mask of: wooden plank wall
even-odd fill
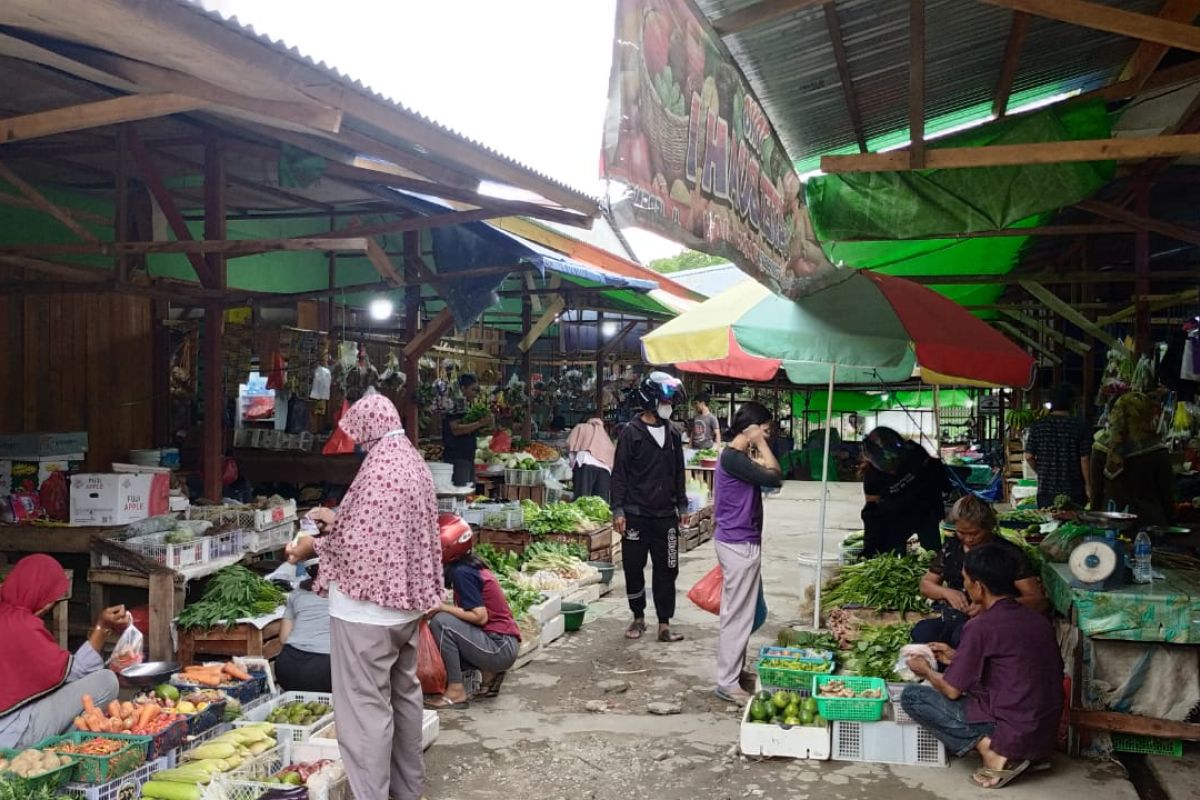
[[[129,449],[153,447],[153,303],[145,298],[108,293],[11,296],[0,298],[0,433],[89,431],[88,470],[107,471],[113,461],[127,460]]]

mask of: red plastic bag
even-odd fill
[[[447,684],[447,675],[444,663],[436,640],[427,622],[422,620],[420,624],[418,651],[417,673],[424,694],[431,695],[439,695],[445,692]]]
[[[324,455],[334,455],[349,454],[354,452],[354,440],[339,427],[335,421],[336,426],[334,432],[324,447],[322,451]],[[349,402],[343,401],[342,408],[338,415],[338,419],[345,415],[349,409]]]
[[[716,565],[689,590],[687,597],[701,609],[719,616],[723,584],[723,574],[720,565]]]
[[[224,487],[228,487],[236,483],[239,477],[239,473],[237,463],[235,459],[230,457],[226,457],[223,462],[222,475],[222,483]]]

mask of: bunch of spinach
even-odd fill
[[[858,637],[849,651],[843,654],[841,665],[843,671],[848,674],[880,678],[890,681],[899,680],[893,670],[902,647],[910,643],[912,625],[905,623],[887,625],[860,625]]]
[[[930,555],[903,555],[883,554],[842,568],[839,575],[826,590],[822,598],[824,607],[859,606],[880,610],[926,613],[929,609],[929,602],[919,594],[920,581],[928,569]]]
[[[212,576],[200,600],[187,606],[179,616],[177,622],[179,629],[196,629],[233,626],[238,619],[257,617],[274,612],[286,599],[285,593],[272,584],[239,564],[220,570]]]

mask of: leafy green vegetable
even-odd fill
[[[593,496],[584,496],[575,500],[573,504],[587,519],[599,523],[609,523],[613,517],[608,503],[601,498]]]
[[[890,554],[881,555],[844,567],[825,592],[821,601],[828,607],[855,605],[881,610],[928,612],[930,603],[919,593],[920,582],[934,554],[927,552],[920,555],[899,556]]]
[[[824,649],[837,653],[839,646],[837,638],[829,632],[801,631],[789,628],[781,629],[777,637],[777,644],[782,647]]]
[[[587,517],[572,504],[564,502],[558,502],[540,507],[531,517],[530,511],[526,507],[525,525],[532,535],[538,536],[554,533],[570,533],[579,532],[589,529],[591,524]]]
[[[541,592],[523,587],[512,581],[508,574],[496,576],[498,581],[504,593],[515,621],[525,615],[529,608],[541,602],[543,598]]]
[[[240,618],[255,617],[270,613],[286,600],[286,595],[278,588],[241,565],[234,565],[221,570],[213,575],[200,600],[187,606],[179,616],[177,622],[179,629],[230,627]]]
[[[492,573],[498,578],[519,570],[521,559],[518,554],[507,551],[501,551],[490,544],[482,543],[474,546],[473,553],[484,562]]]
[[[463,418],[463,423],[472,423],[483,419],[491,413],[487,402],[481,398],[477,399],[467,408]]]
[[[912,625],[903,623],[888,625],[862,625],[859,629],[859,636],[842,662],[842,669],[845,673],[894,681],[898,679],[893,670],[901,649],[910,642]]]
[[[523,565],[533,559],[543,555],[548,555],[558,557],[573,558],[586,563],[588,556],[588,551],[583,545],[576,543],[569,543],[545,541],[536,541],[527,546],[519,558],[519,562]]]

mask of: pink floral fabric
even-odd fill
[[[330,535],[315,540],[321,565],[314,589],[323,593],[334,580],[340,591],[353,599],[372,602],[389,609],[421,611],[432,609],[441,601],[443,584],[436,495],[432,476],[418,451],[402,433],[402,423],[394,404],[381,394],[370,394],[355,403],[341,420],[338,426],[368,453],[344,499]]]

